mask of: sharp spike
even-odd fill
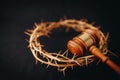
[[[77,60],[76,63],[77,65],[81,66],[81,65]]]
[[[65,77],[65,71],[63,69],[63,74]]]
[[[38,26],[36,22],[33,24],[36,26]]]
[[[68,53],[68,50],[67,50],[62,54],[63,56]]]
[[[96,65],[97,65],[101,62],[100,58]]]
[[[109,50],[108,51],[109,53],[114,56],[118,58],[120,56],[117,55],[113,52]]]
[[[72,71],[73,70],[73,66],[71,66]]]
[[[51,65],[48,64],[46,68],[47,68]]]
[[[31,29],[29,29],[26,31],[32,33],[34,31]]]
[[[47,62],[50,62],[49,58],[47,57],[46,56]],[[44,55],[43,58],[45,58]]]
[[[74,60],[76,56],[74,55],[72,58],[72,60]]]
[[[85,60],[86,66],[88,66],[88,62],[86,57]]]
[[[53,59],[51,59],[50,61],[52,64]]]
[[[108,32],[105,38],[106,42],[107,41],[109,37],[109,33]]]
[[[36,58],[36,63],[37,65],[38,61]]]
[[[95,22],[90,23],[93,25],[95,25]]]
[[[56,56],[57,58],[59,56],[62,51],[60,50]]]
[[[68,57],[68,51],[65,56]]]
[[[28,32],[23,32],[29,36],[32,35]]]
[[[28,42],[30,41],[28,39],[24,39]]]
[[[57,53],[59,54],[63,51],[61,50]]]

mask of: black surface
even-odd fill
[[[29,37],[25,35],[24,32],[27,29],[29,29],[33,27],[34,22],[40,22],[41,20],[48,21],[57,21],[65,16],[69,19],[73,18],[76,19],[80,19],[85,18],[89,20],[87,21],[91,23],[96,21],[96,25],[101,26],[101,30],[106,33],[107,32],[111,33],[110,34],[109,41],[109,49],[114,52],[118,55],[120,56],[120,49],[119,44],[120,46],[119,30],[120,22],[119,24],[120,19],[119,12],[119,2],[109,0],[91,1],[90,0],[86,1],[81,0],[77,1],[73,0],[67,0],[51,1],[47,0],[43,1],[37,1],[33,0],[33,1],[29,0],[9,1],[5,0],[0,2],[0,36],[0,74],[0,80],[11,79],[17,80],[20,79],[25,80],[23,79],[30,80],[81,80],[89,80],[87,79],[94,80],[119,80],[119,76],[117,74],[104,64],[102,63],[101,62],[98,66],[92,65],[86,68],[82,68],[78,67],[74,68],[73,70],[69,69],[66,70],[66,76],[63,76],[63,74],[57,71],[57,69],[53,67],[46,68],[46,65],[38,63],[36,66],[35,61],[30,51],[27,47],[28,43],[24,40]],[[113,58],[113,59],[116,63],[120,65],[120,59],[118,58]]]

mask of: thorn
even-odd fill
[[[86,66],[88,66],[87,59],[86,57],[85,60]]]
[[[109,50],[108,51],[110,53],[112,53],[110,54],[114,56],[118,58],[120,57],[113,52]]]
[[[71,66],[72,71],[73,70],[73,66]]]
[[[63,51],[61,50],[57,53],[59,54]]]
[[[28,32],[23,32],[29,36],[32,35]]]
[[[77,61],[76,60],[76,65],[77,63],[80,67],[82,65]]]
[[[97,26],[98,31],[101,27],[102,26]]]
[[[41,47],[44,47],[44,45],[41,45]]]
[[[39,53],[35,52],[36,56],[38,56],[38,54]],[[38,61],[36,58],[36,63],[37,65]]]
[[[88,64],[94,61],[93,59],[89,59]]]
[[[33,29],[34,29],[38,26],[36,26],[34,24]]]
[[[56,56],[57,58],[59,56],[62,51],[60,50]]]
[[[43,62],[40,63],[43,64]]]
[[[26,39],[25,38],[26,42],[30,42],[28,41],[30,40]]]
[[[68,49],[62,54],[63,56],[68,53]]]
[[[59,65],[57,70],[60,71],[62,70],[60,68]]]
[[[72,58],[72,60],[74,60],[76,56],[74,55]]]
[[[63,69],[63,74],[65,77],[65,71]]]
[[[46,58],[48,62],[50,62],[49,58]]]
[[[109,37],[109,33],[107,33],[105,40],[106,38],[106,42],[107,41]]]
[[[67,32],[71,29],[67,27],[65,31],[66,32]]]
[[[36,22],[33,24],[37,27],[38,26]]]
[[[100,58],[96,65],[97,65],[101,62]]]
[[[93,25],[95,25],[95,22],[90,23]]]
[[[58,61],[54,60],[54,63],[57,64],[57,62]]]
[[[36,63],[37,65],[38,61],[36,58]]]
[[[68,57],[68,51],[65,56]]]
[[[51,58],[50,63],[52,63],[53,59],[52,60]]]
[[[51,65],[48,64],[46,68],[47,68]]]
[[[32,33],[34,31],[31,29],[29,29],[26,31]]]
[[[54,60],[54,62],[59,68],[59,66],[56,60]]]

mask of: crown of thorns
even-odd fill
[[[105,36],[98,27],[93,26],[93,25],[86,22],[87,21],[79,20],[71,19],[67,19],[65,20],[61,20],[57,22],[42,22],[38,24],[36,22],[33,29],[28,29],[25,33],[30,36],[29,41],[28,39],[29,45],[29,47],[33,55],[36,60],[37,63],[38,61],[45,64],[57,67],[59,71],[63,71],[64,72],[68,67],[72,67],[72,69],[75,65],[82,66],[87,65],[94,61],[96,57],[93,55],[89,55],[81,57],[76,57],[74,54],[72,58],[69,58],[68,55],[69,51],[67,49],[66,51],[62,53],[63,52],[53,52],[55,53],[48,52],[42,48],[44,47],[38,39],[39,38],[42,36],[49,36],[49,33],[51,33],[51,29],[52,30],[56,28],[60,28],[61,26],[65,26],[68,31],[69,31],[70,28],[74,29],[77,32],[82,32],[87,29],[93,29],[97,30],[99,35],[100,35],[100,39],[98,44],[98,48],[105,54],[108,52],[107,45],[108,34]]]

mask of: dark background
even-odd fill
[[[96,22],[96,26],[101,26],[101,30],[106,33],[108,32],[110,33],[109,42],[109,49],[115,53],[119,56],[120,56],[120,50],[119,44],[120,46],[119,29],[119,20],[119,2],[116,2],[116,0],[110,1],[112,0],[100,0],[92,1],[88,0],[88,1],[81,0],[75,1],[77,0],[56,0],[52,1],[50,0],[38,1],[32,0],[34,1],[28,0],[18,0],[14,1],[14,0],[9,1],[5,0],[3,1],[1,0],[0,5],[0,57],[0,76],[1,80],[10,79],[16,80],[20,79],[25,80],[23,79],[30,80],[81,80],[89,80],[87,79],[96,80],[119,80],[119,76],[112,70],[104,64],[102,63],[98,64],[100,65],[95,65],[89,66],[86,68],[81,68],[77,67],[72,70],[67,68],[65,77],[62,73],[58,72],[56,68],[52,67],[46,68],[46,65],[38,63],[36,66],[35,61],[30,51],[27,47],[28,43],[24,40],[27,38],[28,40],[28,36],[24,34],[24,31],[33,27],[34,22],[41,22],[41,20],[48,21],[59,21],[59,19],[64,17],[65,16],[69,19],[73,18],[76,19],[80,19],[85,18],[87,19],[89,23]],[[120,58],[113,57],[112,59],[119,65],[120,65]]]

